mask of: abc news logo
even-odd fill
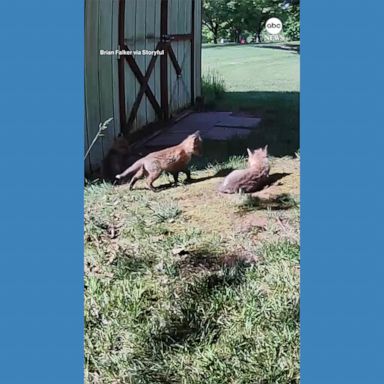
[[[265,27],[267,32],[272,35],[276,35],[280,33],[282,30],[283,25],[282,24],[281,20],[277,18],[271,18],[267,20],[266,25]]]

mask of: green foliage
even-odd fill
[[[213,43],[217,43],[220,33],[227,28],[228,22],[229,17],[227,4],[228,0],[204,0],[203,5],[202,23],[212,34]]]
[[[158,384],[167,383],[201,384],[244,383],[268,383],[299,384],[299,242],[285,237],[273,227],[267,230],[269,240],[258,246],[245,234],[233,236],[225,232],[226,240],[223,244],[222,236],[213,235],[192,227],[188,217],[181,214],[177,220],[186,220],[184,226],[178,228],[176,223],[152,222],[154,211],[159,211],[158,204],[171,205],[175,197],[175,190],[154,196],[151,191],[131,192],[100,184],[85,189],[85,295],[84,299],[85,351],[85,384],[100,383],[106,384],[127,383]],[[292,218],[298,224],[298,211],[292,211]],[[114,226],[117,231],[112,237],[110,229]],[[291,222],[285,218],[286,227]]]
[[[253,36],[256,35],[262,42],[262,32],[265,26],[265,22],[271,17],[277,17],[282,19],[284,23],[284,29],[287,37],[291,40],[298,40],[300,27],[299,12],[299,0],[287,2],[282,0],[205,0],[203,6],[203,24],[208,31],[203,32],[203,38],[205,42],[212,42],[217,43],[220,37],[231,37],[232,40],[238,42],[241,37]]]
[[[202,77],[202,93],[204,100],[207,105],[211,105],[213,103],[217,100],[222,98],[226,90],[224,78],[220,75],[218,71],[214,70],[207,70]]]
[[[212,170],[216,173],[219,173],[224,170],[231,169],[242,169],[246,167],[247,165],[247,158],[243,156],[230,156],[227,161],[223,162],[218,162],[210,163],[207,165],[207,169]]]
[[[267,19],[273,16],[279,18],[283,11],[281,7],[282,1],[280,0],[228,0],[229,20],[228,25],[232,32],[234,38],[237,42],[240,36],[246,36],[246,33],[254,35],[255,34],[260,38],[261,32]]]
[[[153,213],[154,216],[157,223],[160,223],[169,221],[171,222],[181,214],[181,211],[177,203],[171,201],[169,202],[160,202],[149,204],[147,206]]]
[[[203,62],[203,75],[208,72],[213,70],[217,71],[225,80],[226,91],[230,92],[261,91],[275,92],[282,91],[298,91],[300,87],[299,56],[289,51],[251,46],[253,45],[240,46],[237,45],[233,46],[218,46],[202,50]],[[243,94],[245,99],[247,94]]]
[[[277,210],[275,209],[283,210],[298,207],[298,203],[294,198],[294,197],[288,194],[282,194],[275,196],[271,199],[262,199],[256,196],[253,196],[248,194],[244,194],[238,205],[238,212],[247,212],[257,210],[270,209]]]
[[[284,32],[286,37],[292,41],[299,40],[300,40],[300,7],[298,6],[290,6],[288,10],[288,15],[284,22]]]
[[[203,25],[202,28],[202,42],[203,44],[213,42],[213,35],[209,28]]]

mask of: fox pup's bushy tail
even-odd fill
[[[123,173],[116,175],[116,179],[121,179],[125,177],[131,173],[136,172],[140,169],[139,168],[143,165],[143,163],[142,159],[140,159],[137,161],[123,172]]]

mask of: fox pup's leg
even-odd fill
[[[169,183],[172,183],[171,176],[174,178],[174,174],[170,172],[166,172],[167,177],[167,181],[168,179]]]
[[[147,184],[149,188],[153,191],[156,191],[156,189],[153,185],[153,182],[161,175],[162,171],[163,170],[158,170],[152,173],[149,173],[147,180]]]
[[[144,167],[140,167],[140,168],[132,178],[129,184],[129,187],[130,191],[132,189],[134,185],[137,181],[138,180],[142,178],[146,175],[146,171],[145,171]]]
[[[185,173],[187,177],[186,180],[187,182],[191,180],[191,174],[189,170],[187,169],[180,171],[184,173]],[[174,184],[178,185],[178,180],[179,172],[174,172],[172,173],[174,180]]]
[[[176,184],[178,184],[178,180],[179,172],[174,172],[172,173],[174,180],[174,184],[178,185]]]
[[[192,180],[191,175],[191,173],[189,169],[186,169],[181,172],[185,173],[186,177],[186,180],[187,182]]]

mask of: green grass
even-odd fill
[[[277,236],[273,218],[267,231],[269,240],[263,243],[251,241],[253,234],[209,233],[201,230],[196,223],[191,223],[169,193],[153,193],[149,191],[132,191],[101,184],[88,187],[85,193],[85,336],[86,382],[117,383],[273,383],[292,383],[298,381],[299,351],[299,246],[296,240]],[[298,209],[292,211],[291,220],[298,222]]]
[[[203,74],[211,70],[217,71],[225,80],[227,91],[232,92],[298,92],[300,81],[300,57],[296,52],[272,48],[260,47],[256,45],[239,45],[235,46],[220,46],[202,50]]]
[[[204,95],[205,103],[211,103],[222,98],[225,92],[225,83],[223,78],[214,70],[208,70],[202,75],[202,92]]]
[[[215,179],[153,193],[148,190],[128,191],[127,187],[117,187],[102,183],[88,185],[85,190],[85,351],[86,383],[250,383],[297,383],[299,378],[299,204],[275,207],[257,197],[233,196],[227,200],[214,191]],[[233,157],[226,162],[209,165],[206,170],[195,170],[192,177],[205,179],[225,169],[245,166],[245,157]],[[260,217],[260,213],[268,219],[266,229],[231,230],[231,226],[240,227],[243,219]],[[288,197],[275,199],[280,203],[290,202]],[[167,176],[163,176],[158,184],[168,184]]]
[[[261,199],[257,197],[250,195],[244,194],[243,199],[239,202],[238,207],[238,212],[247,212],[259,209],[276,209],[281,210],[293,208],[298,206],[298,204],[292,196],[288,194],[283,194],[275,196],[269,200]]]
[[[297,53],[276,48],[264,48],[260,46],[249,45],[239,46],[220,46],[203,49],[203,75],[214,71],[224,82],[226,92],[219,98],[213,99],[208,96],[207,105],[207,110],[231,111],[241,113],[249,113],[262,118],[259,128],[246,140],[228,143],[226,148],[219,150],[226,152],[230,155],[239,155],[244,154],[244,146],[258,147],[268,144],[270,154],[277,156],[294,155],[299,149],[299,132],[300,76],[300,57]]]
[[[271,158],[272,173],[288,173],[286,177],[256,196],[221,196],[216,191],[217,185],[228,170],[245,167],[244,148],[251,143],[238,140],[204,150],[210,152],[205,164],[194,168],[192,177],[199,182],[166,189],[156,193],[142,188],[145,184],[138,182],[137,190],[129,191],[126,186],[114,186],[104,183],[88,184],[85,189],[85,225],[84,229],[85,261],[85,384],[158,384],[162,383],[189,384],[288,384],[299,383],[299,330],[300,269],[299,226],[300,221],[299,172],[299,158],[279,156],[298,153],[298,92],[288,92],[281,83],[279,91],[269,88],[266,81],[252,78],[261,87],[249,89],[237,83],[243,75],[230,76],[229,62],[236,57],[231,50],[244,47],[209,48],[212,57],[204,50],[204,63],[217,61],[218,65],[212,69],[221,74],[228,89],[212,108],[254,113],[263,117],[261,128],[252,138],[254,146],[268,143],[275,157]],[[236,67],[255,74],[263,69],[249,65],[251,47],[245,47],[243,62]],[[154,185],[169,184],[168,178],[164,175]],[[283,62],[274,66],[283,68],[286,52],[279,51]],[[263,56],[274,54],[270,48]]]

